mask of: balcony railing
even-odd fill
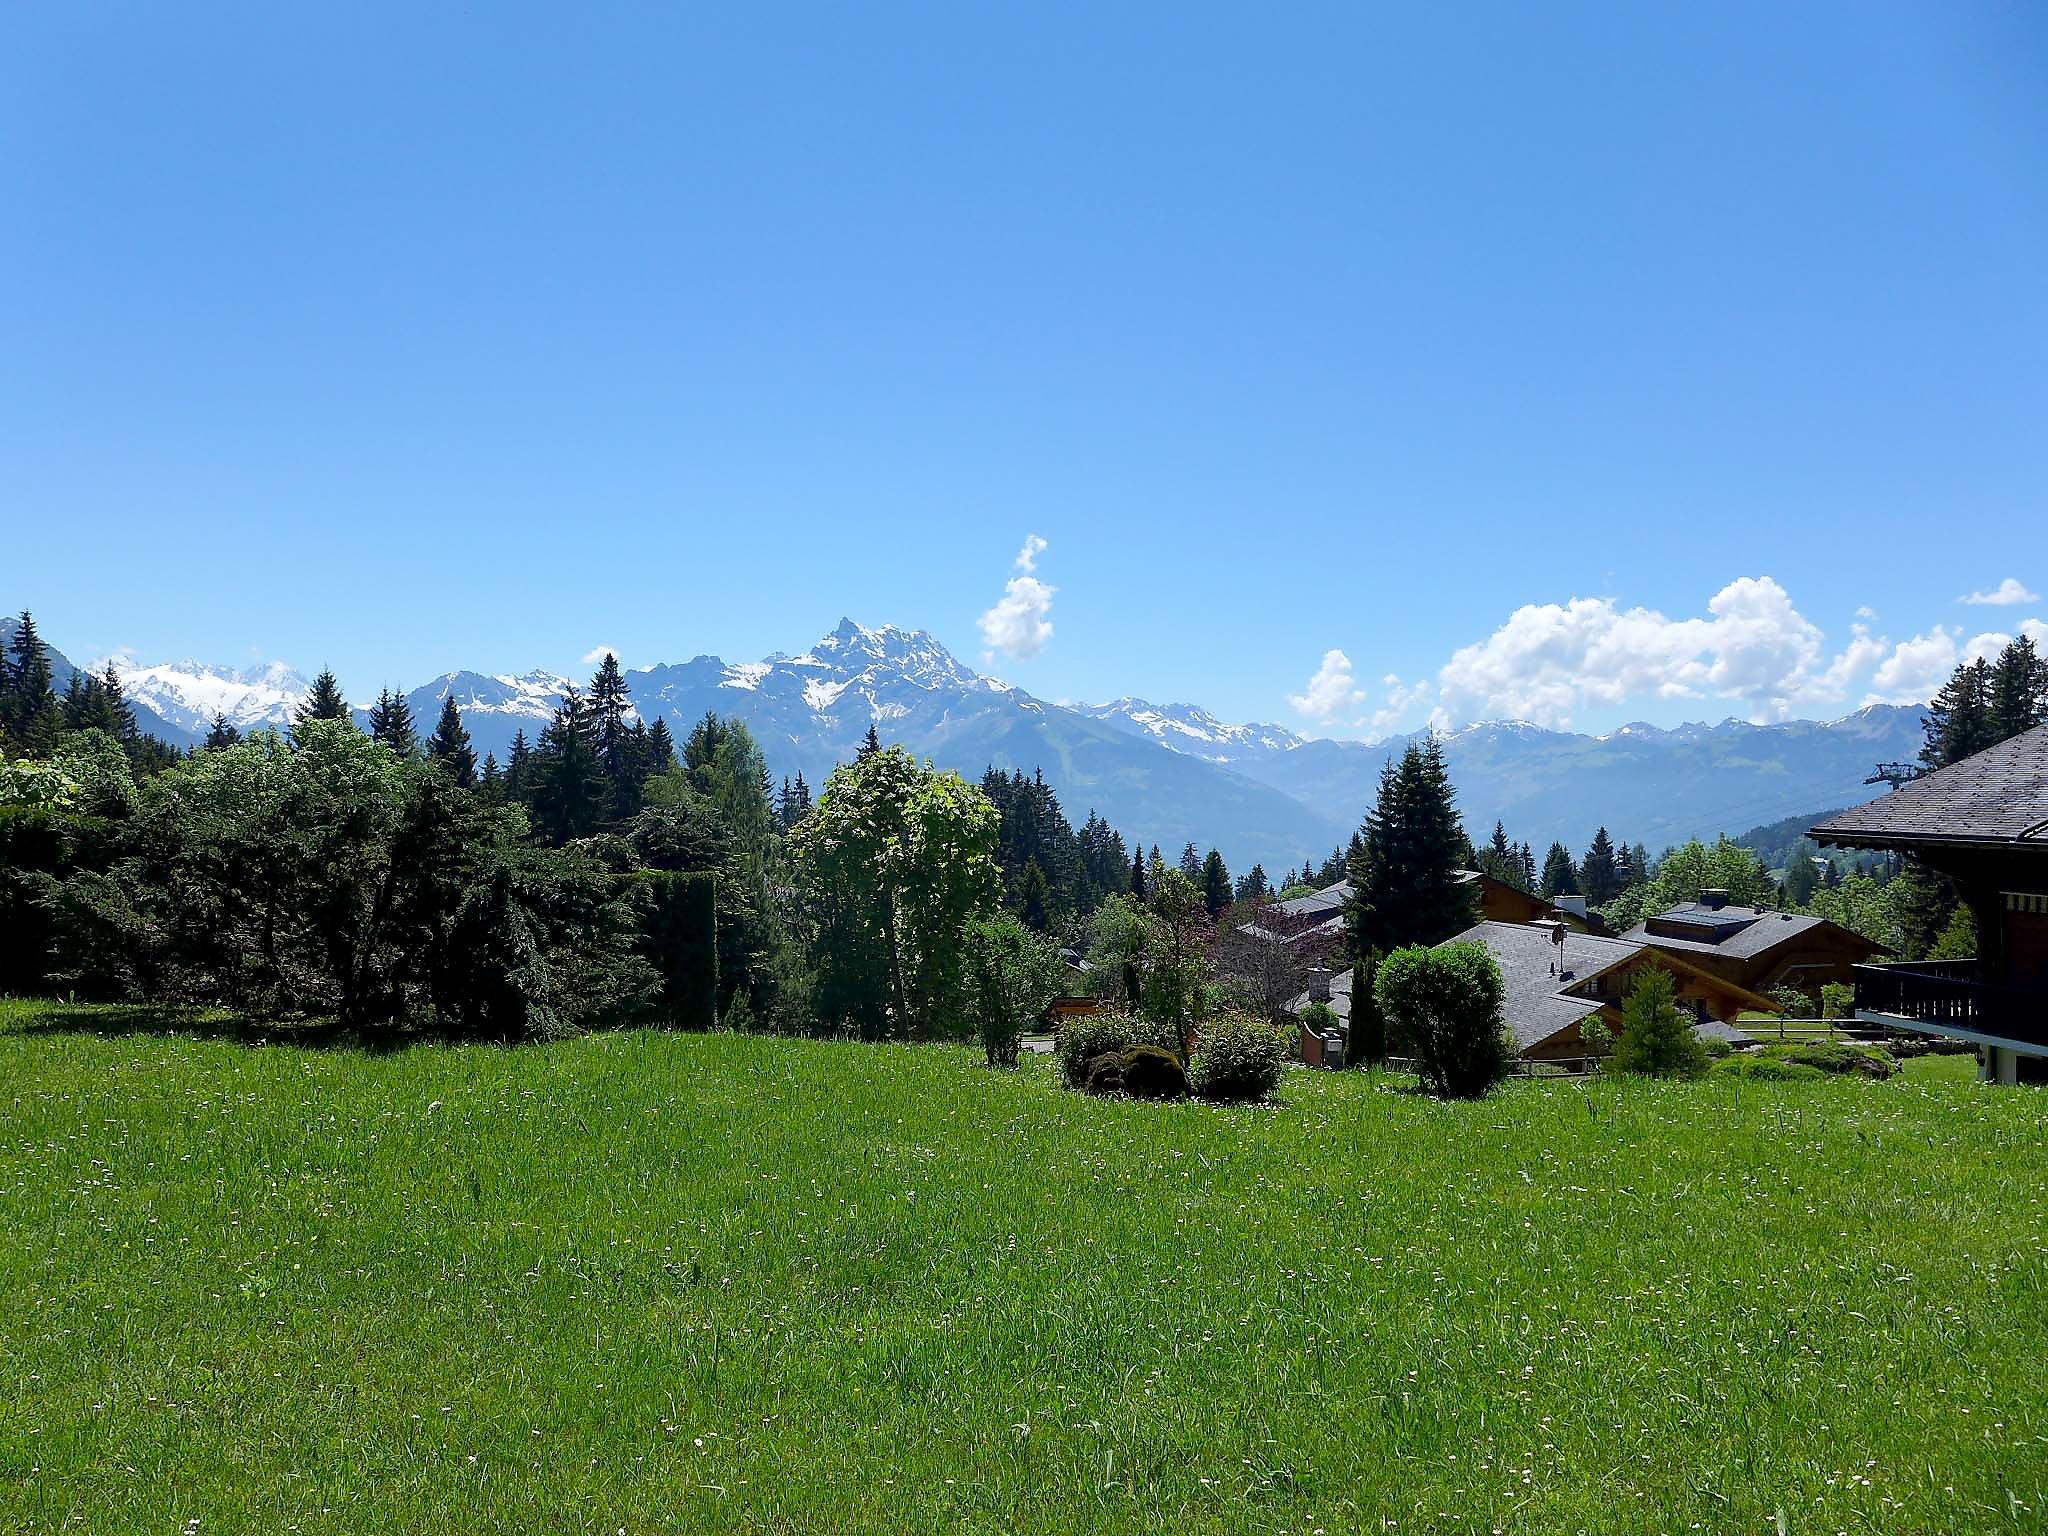
[[[1936,1032],[1957,1030],[2034,1044],[2048,1044],[2048,990],[1986,983],[1976,960],[1856,966],[1854,973],[1857,1012],[1930,1027]]]

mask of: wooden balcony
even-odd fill
[[[2048,990],[1986,983],[1976,960],[1856,966],[1855,1000],[1858,1016],[1868,1022],[2022,1050],[2030,1054],[2048,1054]]]

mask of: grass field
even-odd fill
[[[2041,1531],[2048,1523],[2048,1096],[1970,1083],[1966,1064],[1932,1059],[1891,1083],[1519,1084],[1482,1105],[1443,1105],[1364,1075],[1294,1073],[1268,1111],[1096,1102],[1059,1091],[1048,1062],[997,1074],[970,1052],[626,1032],[541,1049],[421,1048],[382,1056],[162,1033],[158,1021],[0,1002],[0,1530],[117,1532],[1122,1531],[1896,1532]]]

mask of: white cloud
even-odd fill
[[[599,645],[585,652],[580,659],[583,664],[596,664],[601,662],[607,654],[616,655],[616,648],[609,645]]]
[[[1850,675],[1876,658],[1865,636],[1840,657],[1825,661],[1822,632],[1798,611],[1785,589],[1769,577],[1744,577],[1728,584],[1710,600],[1707,617],[1675,619],[1642,606],[1624,610],[1609,598],[1574,598],[1563,604],[1525,605],[1484,641],[1459,649],[1438,675],[1452,717],[1503,714],[1558,728],[1569,724],[1575,711],[1590,704],[1613,706],[1639,696],[1667,699],[1723,698],[1743,702],[1756,719],[1786,718],[1797,707],[1837,695]]]
[[[1303,693],[1289,696],[1289,701],[1297,711],[1306,717],[1327,723],[1353,712],[1364,705],[1366,695],[1356,682],[1350,660],[1342,649],[1331,649],[1324,654],[1318,669],[1308,681]]]
[[[1047,541],[1035,534],[1028,535],[1012,566],[1022,574],[1009,578],[1002,597],[979,617],[978,628],[991,649],[1017,660],[1028,660],[1038,655],[1052,638],[1053,628],[1048,616],[1056,588],[1035,578],[1037,557],[1047,548]]]
[[[1858,607],[1855,612],[1855,617],[1861,620],[1876,621],[1879,617],[1877,610],[1866,604]]]
[[[2013,606],[2040,601],[2040,595],[2031,591],[2015,578],[2008,576],[1996,587],[1987,591],[1974,592],[1957,600],[1962,603],[1972,605]]]
[[[1917,634],[1893,647],[1874,673],[1864,703],[1913,704],[1927,702],[1947,681],[1958,665],[1995,657],[2014,637],[2000,632],[1985,632],[1965,639],[1959,627],[1935,625],[1928,633]],[[2032,618],[2019,626],[2020,632],[2034,636],[2038,642],[2048,638],[2048,623]]]

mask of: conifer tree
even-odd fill
[[[676,765],[676,754],[672,734],[664,718],[658,715],[647,733],[646,770],[649,777],[666,773]]]
[[[1458,815],[1440,741],[1432,733],[1424,743],[1411,742],[1399,759],[1383,768],[1377,800],[1362,829],[1363,855],[1346,916],[1348,947],[1354,960],[1414,945],[1433,945],[1464,931],[1477,919],[1474,891],[1459,879],[1463,861],[1470,851]]]
[[[126,701],[124,688],[111,660],[106,666],[100,682],[100,689],[104,699],[104,711],[110,722],[111,733],[125,744],[132,746],[137,742],[139,734],[132,706]]]
[[[1989,684],[1988,710],[1991,734],[1995,741],[2008,740],[2048,720],[2048,661],[2044,661],[2031,637],[2023,633],[2006,646],[1992,667]]]
[[[478,789],[494,803],[504,798],[504,774],[493,751],[487,753],[478,777]]]
[[[1204,903],[1212,919],[1231,903],[1233,892],[1230,877],[1225,863],[1218,850],[1212,848],[1201,863],[1201,885]]]
[[[1195,844],[1191,840],[1184,847],[1179,857],[1178,863],[1179,871],[1199,887],[1202,879],[1202,857]]]
[[[11,646],[12,658],[8,676],[9,690],[5,722],[10,734],[33,750],[45,751],[54,745],[63,728],[60,707],[52,685],[52,670],[47,649],[40,639],[31,613],[26,609],[19,615]]]
[[[510,748],[504,775],[504,796],[509,803],[531,805],[534,773],[531,750],[525,736],[523,728],[518,728]]]
[[[1521,889],[1533,893],[1537,888],[1537,869],[1530,844],[1526,840],[1520,845],[1519,852],[1522,871]]]
[[[1678,1005],[1673,975],[1659,964],[1642,969],[1624,998],[1622,1032],[1613,1054],[1613,1066],[1622,1071],[1653,1076],[1698,1076],[1706,1067],[1705,1049]]]
[[[608,811],[609,789],[596,743],[596,731],[583,695],[572,685],[565,690],[562,700],[533,755],[533,805],[543,841],[555,847],[593,835],[604,823]]]
[[[351,717],[349,707],[334,673],[329,669],[323,669],[294,714],[292,735],[295,742],[302,739],[302,727],[311,721],[348,721]]]
[[[1597,832],[1579,868],[1579,886],[1592,906],[1604,905],[1618,895],[1621,889],[1616,854],[1607,830],[1603,825]]]
[[[457,703],[452,692],[444,697],[437,726],[427,745],[428,756],[461,788],[472,788],[477,782],[477,762],[470,736],[462,720]]]
[[[856,754],[857,760],[864,759],[882,750],[876,725],[871,723],[863,741]]]
[[[1141,903],[1146,900],[1149,885],[1145,857],[1141,850],[1133,853],[1129,882],[1129,894]]]
[[[630,691],[614,654],[607,651],[592,679],[588,695],[588,709],[593,728],[596,748],[615,798],[630,798],[630,791],[622,797],[621,790],[632,783],[634,768],[628,738],[628,717],[631,713]],[[621,814],[630,813],[621,805]]]
[[[1991,673],[1989,663],[1980,658],[1973,662],[1960,664],[1929,706],[1929,714],[1923,718],[1925,740],[1920,759],[1932,769],[1955,763],[1996,743],[1991,711]]]
[[[240,740],[241,734],[236,726],[229,722],[224,712],[217,711],[203,745],[203,750],[212,751],[223,750],[234,745]]]
[[[1027,860],[1019,881],[1018,916],[1029,927],[1038,932],[1047,932],[1051,925],[1050,899],[1051,893],[1050,885],[1044,871],[1035,860]]]
[[[1568,850],[1559,842],[1554,841],[1545,857],[1540,887],[1540,893],[1545,900],[1552,900],[1558,896],[1578,894],[1580,890],[1579,877]]]
[[[388,688],[382,689],[368,716],[372,738],[400,757],[412,757],[418,749],[417,733],[408,704],[403,695]]]

